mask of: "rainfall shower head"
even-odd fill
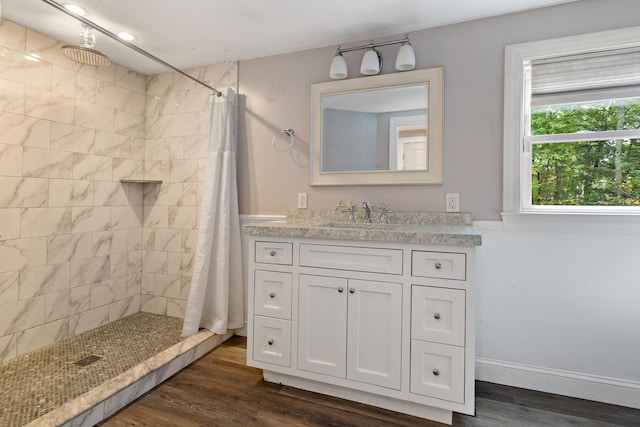
[[[110,65],[110,59],[104,54],[96,50],[79,46],[69,45],[65,45],[61,47],[64,55],[73,61],[88,65],[97,66],[106,66]]]
[[[70,45],[66,45],[62,46],[62,50],[65,56],[76,62],[88,65],[97,66],[106,66],[110,65],[110,59],[104,54],[92,48],[95,46],[95,37],[88,26],[83,25],[83,30],[80,34],[80,46]]]

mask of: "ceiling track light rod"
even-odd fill
[[[371,40],[369,44],[353,47],[347,48],[343,48],[339,45],[337,49],[337,53],[341,53],[354,51],[367,49],[390,45],[397,44],[410,43],[409,40],[408,34],[405,34],[403,39],[391,41],[375,43]],[[48,0],[43,0],[46,1]]]
[[[170,64],[148,52],[129,42],[122,39],[110,31],[91,21],[68,10],[63,6],[55,1],[51,0],[41,0],[44,2],[66,14],[112,39],[137,52],[148,58],[161,64],[203,86],[214,92],[219,97],[223,94],[213,87],[190,75],[178,68]]]

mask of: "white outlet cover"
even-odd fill
[[[448,212],[460,212],[459,195],[459,193],[446,193],[445,202],[446,206],[445,207],[445,211]]]

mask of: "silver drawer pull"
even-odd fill
[[[274,344],[274,340],[273,339],[269,339],[271,340],[268,340],[268,345],[271,346]]]
[[[274,298],[276,296],[275,292],[271,292],[269,295],[270,298]]]
[[[434,370],[433,368],[433,372],[432,370],[434,376],[439,376],[440,374],[439,370],[436,367]]]
[[[440,313],[435,313],[434,316],[435,319],[438,320],[442,317],[441,316]]]
[[[355,294],[355,287],[354,289],[353,287],[349,289],[349,292],[353,294],[354,292]]]
[[[344,288],[342,287],[340,287],[337,289],[339,293],[342,293],[344,290]]]
[[[435,268],[439,270],[440,269],[442,268],[442,264],[440,262],[436,262],[435,264]]]
[[[270,252],[270,256],[273,257],[276,255],[276,251],[275,250],[271,250]]]

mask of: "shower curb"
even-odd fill
[[[202,330],[141,363],[123,373],[26,425],[26,427],[79,427],[92,426],[107,418],[134,400],[163,382],[207,353],[215,348],[234,335],[233,331],[228,331],[222,336],[206,330]]]

